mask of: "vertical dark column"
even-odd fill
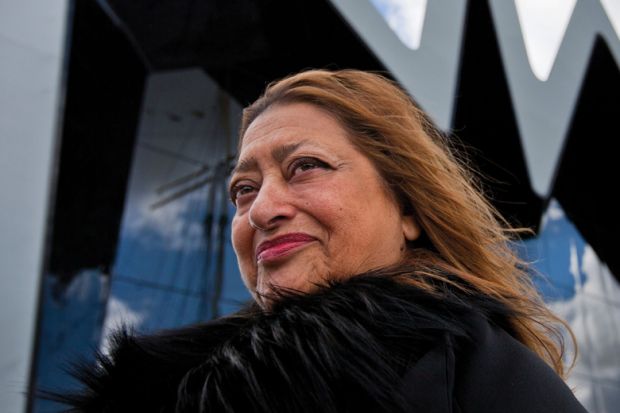
[[[48,270],[60,277],[70,279],[72,273],[81,268],[101,266],[105,272],[112,261],[124,204],[125,194],[139,116],[146,73],[143,64],[123,33],[110,20],[94,0],[76,1],[71,40],[65,113],[64,117],[53,223],[52,249]]]
[[[513,108],[493,22],[487,1],[468,1],[468,3],[458,91],[453,126],[454,133],[467,147],[468,155],[482,175],[490,179],[483,180],[488,196],[493,204],[513,225],[529,227],[537,230],[544,203],[531,189]]]
[[[607,263],[612,273],[620,281],[620,260],[616,245],[620,233],[619,204],[616,197],[620,187],[620,133],[617,128],[620,117],[620,71],[616,62],[603,38],[599,37],[595,44],[571,125],[569,134],[563,151],[552,194],[560,203],[569,218],[603,261]]]

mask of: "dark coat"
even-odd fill
[[[269,312],[255,308],[209,323],[147,336],[132,336],[126,333],[117,334],[109,357],[100,356],[98,368],[82,368],[79,375],[86,388],[80,393],[63,397],[78,412],[423,412],[428,413],[541,412],[586,412],[563,381],[537,356],[511,336],[507,321],[510,312],[497,302],[476,294],[457,293],[449,285],[437,284],[440,294],[434,295],[402,282],[402,271],[370,273],[332,284],[311,295],[284,294]]]

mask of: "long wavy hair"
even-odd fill
[[[556,316],[547,308],[532,282],[532,269],[515,254],[513,242],[525,229],[512,228],[486,199],[476,175],[453,140],[446,137],[434,126],[428,117],[396,83],[378,74],[354,70],[308,70],[270,84],[262,96],[244,110],[240,131],[240,144],[249,125],[262,113],[273,105],[303,102],[317,106],[335,117],[348,132],[352,143],[373,162],[383,179],[401,205],[405,214],[412,214],[423,231],[420,239],[410,243],[404,260],[421,276],[405,280],[436,294],[438,281],[451,284],[465,294],[471,293],[472,289],[502,303],[513,314],[508,321],[516,338],[540,356],[562,377],[565,372],[563,358],[565,350],[562,329],[567,331],[575,346],[575,339],[567,324]]]

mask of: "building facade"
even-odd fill
[[[245,0],[197,2],[189,0],[142,1],[86,0],[48,3],[40,8],[4,6],[33,22],[48,10],[41,26],[56,43],[27,44],[27,33],[11,27],[0,33],[0,51],[30,67],[29,53],[51,63],[38,68],[49,80],[44,86],[33,83],[34,72],[21,73],[16,62],[2,79],[27,107],[39,91],[49,91],[38,108],[46,120],[35,123],[19,118],[4,120],[12,140],[1,143],[10,176],[20,176],[31,192],[19,192],[20,183],[3,177],[13,200],[4,209],[5,239],[2,293],[14,298],[6,314],[20,314],[20,328],[8,317],[2,323],[15,339],[6,342],[4,384],[2,404],[14,411],[52,411],[57,406],[34,397],[34,388],[68,388],[74,384],[61,368],[77,356],[92,357],[92,349],[106,350],[108,333],[122,324],[144,332],[207,320],[236,310],[250,298],[239,277],[229,237],[232,208],[226,196],[226,179],[236,153],[237,131],[242,107],[253,101],[268,82],[308,67],[351,68],[381,71],[399,82],[453,140],[460,142],[482,176],[491,201],[512,224],[533,229],[534,235],[519,244],[519,252],[541,274],[534,279],[551,308],[570,323],[581,353],[569,382],[590,412],[612,412],[620,397],[620,317],[620,259],[613,246],[619,227],[615,205],[617,142],[614,121],[620,114],[620,10],[614,1],[574,0],[555,6],[553,20],[542,2],[491,0],[478,1],[306,0],[279,2]],[[13,98],[3,98],[0,103],[11,114]],[[28,242],[20,235],[29,234],[37,243]],[[26,401],[17,393],[29,388]],[[14,224],[31,220],[31,227]],[[29,155],[31,163],[18,162]]]

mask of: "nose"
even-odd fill
[[[263,231],[270,231],[276,228],[288,220],[293,218],[296,210],[292,202],[291,195],[287,187],[285,182],[279,182],[276,180],[264,180],[249,210],[249,224],[256,229]]]

